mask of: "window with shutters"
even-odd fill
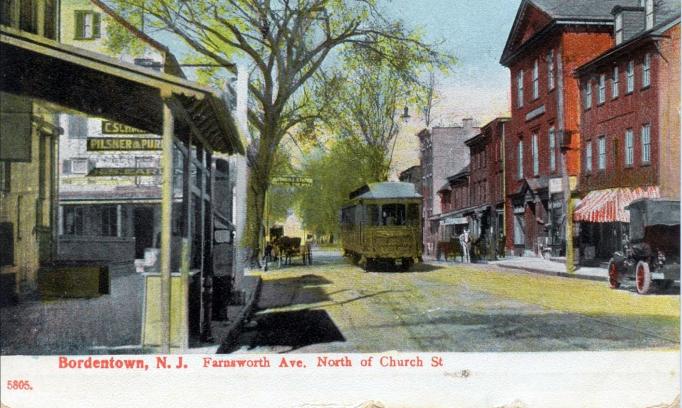
[[[641,151],[642,157],[642,164],[649,164],[651,160],[651,142],[650,131],[651,127],[648,123],[642,126],[641,135],[642,153]]]
[[[556,171],[556,149],[555,128],[550,126],[548,137],[549,135],[549,151],[550,171],[552,172]]]
[[[86,116],[76,115],[68,115],[68,137],[75,139],[82,139],[87,138],[88,134],[88,119]]]
[[[548,51],[547,56],[547,61],[548,83],[548,90],[553,90],[555,87],[554,61],[554,53],[553,49]]]
[[[117,207],[113,206],[105,206],[101,208],[101,232],[102,236],[117,236],[118,232],[118,224]]]
[[[613,67],[613,68],[611,84],[611,90],[612,98],[616,99],[619,95],[619,70],[618,66]]]
[[[538,142],[538,136],[535,132],[532,135],[532,142],[531,149],[532,153],[533,175],[538,177],[539,173],[539,165]]]
[[[533,90],[533,99],[537,99],[539,96],[539,66],[538,59],[535,59],[532,72]]]
[[[605,101],[606,97],[606,76],[605,74],[601,74],[599,78],[598,89],[598,103],[602,105]]]
[[[642,64],[642,88],[650,86],[651,82],[650,67],[651,69],[651,54],[647,53],[644,58],[644,60]]]
[[[83,206],[63,206],[63,235],[83,235]]]
[[[625,163],[626,167],[632,166],[634,161],[634,135],[632,129],[627,129],[625,135]]]
[[[598,166],[599,170],[605,170],[606,166],[606,141],[605,136],[602,136],[598,138]]]
[[[101,14],[96,12],[83,10],[75,10],[75,40],[89,40],[99,38],[101,34]]]

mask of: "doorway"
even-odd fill
[[[135,258],[140,259],[144,258],[145,248],[149,248],[153,246],[154,222],[154,212],[152,207],[135,207],[133,211],[133,222],[135,241]]]

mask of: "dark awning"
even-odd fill
[[[0,26],[0,91],[21,95],[49,102],[90,115],[104,118],[158,134],[162,133],[162,114],[164,102],[168,101],[175,118],[177,136],[183,138],[191,132],[211,150],[228,153],[245,153],[239,133],[225,104],[212,90],[187,80],[134,65],[118,61],[108,57],[4,26]]]

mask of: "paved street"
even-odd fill
[[[315,252],[315,265],[306,267],[297,265],[262,273],[263,285],[254,327],[246,328],[231,350],[239,352],[378,352],[386,350],[476,352],[515,351],[677,349],[679,341],[679,297],[676,293],[640,296],[629,290],[610,290],[605,283],[540,275],[486,265],[452,266],[423,264],[406,273],[397,271],[364,272],[358,267],[348,264],[335,252]]]

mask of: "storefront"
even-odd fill
[[[630,218],[629,213],[625,208],[633,201],[639,198],[660,198],[660,189],[656,186],[636,188],[617,188],[592,191],[583,198],[576,208],[573,219],[575,220],[580,253],[580,263],[587,264],[605,262],[609,260],[614,252],[623,250],[624,240],[628,234]]]
[[[244,153],[238,131],[222,100],[210,90],[184,79],[128,64],[119,63],[94,53],[63,45],[43,37],[0,25],[0,91],[29,101],[30,110],[19,112],[3,109],[3,114],[22,113],[12,116],[17,130],[28,129],[27,133],[10,132],[3,126],[2,143],[3,155],[24,153],[23,162],[35,163],[37,179],[25,179],[31,190],[46,189],[42,197],[22,196],[15,211],[3,211],[2,223],[10,225],[11,236],[2,238],[15,247],[24,237],[17,236],[17,225],[28,225],[27,230],[41,231],[44,246],[34,246],[15,251],[8,265],[2,265],[2,274],[16,273],[16,281],[35,281],[39,267],[56,258],[55,240],[57,211],[55,206],[56,194],[50,197],[48,191],[55,192],[54,173],[39,170],[53,168],[57,152],[51,148],[38,149],[38,154],[30,154],[42,138],[31,130],[41,117],[33,118],[37,105],[46,106],[54,112],[74,111],[103,118],[161,136],[161,174],[159,224],[152,240],[158,242],[158,297],[157,318],[158,345],[161,352],[168,352],[171,340],[170,288],[171,273],[177,273],[184,282],[195,275],[203,288],[194,302],[199,304],[200,313],[196,325],[203,327],[202,335],[209,336],[211,310],[212,252],[214,241],[225,241],[225,233],[216,234],[212,206],[213,152]],[[40,219],[28,218],[24,208],[36,208],[36,202],[22,202],[26,197],[44,203]],[[12,162],[5,174],[11,174],[10,189],[21,181]],[[118,220],[117,207],[106,215]],[[27,266],[34,265],[33,271],[25,271]]]

